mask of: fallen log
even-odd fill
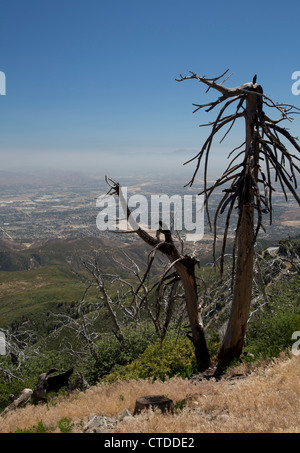
[[[3,416],[19,407],[19,406],[24,405],[29,402],[30,399],[33,393],[33,390],[29,389],[23,389],[21,393],[19,394],[17,398],[13,399],[12,403],[4,409],[4,410],[0,415],[1,416]],[[14,398],[14,395],[12,395],[12,398]]]

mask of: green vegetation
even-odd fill
[[[126,338],[124,346],[120,348],[120,344],[115,336],[107,337],[107,336],[99,340],[96,344],[96,351],[98,359],[93,361],[89,360],[87,362],[83,372],[88,376],[90,382],[95,383],[99,380],[112,373],[117,373],[117,370],[125,366],[125,367],[142,354],[143,354],[147,347],[155,341],[157,337],[155,334],[153,327],[141,326],[137,329],[129,328],[124,330],[125,338]]]
[[[23,430],[18,428],[16,431],[16,433],[40,433],[44,434],[45,433],[50,432],[54,429],[52,428],[46,428],[42,421],[40,421],[36,424],[38,425],[33,425],[33,426],[27,429]]]
[[[82,326],[78,311],[78,303],[81,299],[85,286],[79,274],[74,272],[67,266],[46,265],[32,270],[21,270],[13,272],[0,272],[0,311],[1,327],[9,326],[14,331],[33,329],[35,334],[30,347],[38,353],[31,352],[26,359],[14,364],[12,355],[0,356],[0,370],[10,369],[11,375],[0,372],[0,410],[9,405],[9,394],[17,395],[25,388],[34,388],[40,374],[52,368],[56,368],[61,372],[74,366],[73,383],[77,371],[81,371],[91,386],[100,380],[108,381],[147,378],[164,380],[177,375],[187,379],[197,371],[193,346],[187,335],[184,318],[181,329],[171,322],[166,338],[161,342],[158,333],[147,317],[141,319],[139,323],[125,322],[119,307],[115,304],[114,308],[121,321],[125,342],[122,346],[112,331],[110,319],[105,308],[101,308],[100,317],[94,318],[93,306],[96,292],[92,289],[86,296],[86,306],[85,317],[90,333],[97,333],[98,337],[93,340],[94,355],[89,351],[89,346],[80,334],[72,332],[67,322],[62,328],[52,313],[68,316]],[[283,241],[279,244],[280,258],[275,264],[273,256],[265,252],[265,268],[262,266],[266,299],[261,298],[250,307],[252,313],[248,325],[244,351],[252,353],[251,358],[247,357],[242,360],[252,360],[279,355],[282,350],[290,348],[293,343],[291,336],[294,331],[300,331],[300,297],[299,254],[300,239]],[[207,330],[207,339],[210,355],[214,361],[220,345],[219,332],[226,318],[225,312],[228,308],[229,294],[215,272],[208,268],[201,268],[198,275],[205,297],[204,302],[210,306],[209,310],[214,312],[206,320],[212,321]],[[70,432],[71,426],[67,420],[62,420],[58,427],[63,432]],[[30,432],[42,432],[45,427],[37,424]],[[118,288],[115,283],[109,288],[114,290],[113,298]],[[72,346],[73,352],[67,349],[68,344]],[[283,264],[288,257],[288,267]]]
[[[135,360],[122,368],[106,376],[105,379],[109,381],[113,380],[122,379],[126,380],[131,379],[143,379],[151,377],[157,379],[163,380],[167,377],[171,377],[178,375],[184,377],[189,377],[192,373],[196,371],[196,362],[192,344],[187,338],[179,337],[178,339],[172,338],[166,338],[161,345],[159,339],[153,344],[149,345],[145,351]]]
[[[43,422],[39,421],[36,426],[34,425],[27,429],[23,430],[18,428],[15,432],[16,433],[50,433],[56,430],[56,426],[45,426]],[[69,418],[65,417],[63,418],[57,422],[57,426],[59,429],[61,433],[70,433],[74,425],[72,421]]]
[[[74,308],[81,299],[86,285],[83,261],[88,258],[93,260],[95,250],[98,250],[97,258],[100,268],[111,274],[115,273],[127,279],[129,274],[116,262],[125,263],[127,259],[120,244],[109,240],[97,238],[80,238],[64,240],[51,240],[40,246],[23,250],[0,250],[0,328],[5,328],[11,324],[14,328],[26,322],[27,328],[32,329],[40,335],[46,336],[57,327],[49,315],[51,313],[67,313],[74,317],[75,312]],[[146,246],[144,244],[125,246],[126,254],[136,263],[143,267],[147,255]],[[112,291],[116,292],[119,287],[112,285]],[[89,291],[90,301],[95,292]]]
[[[300,331],[300,277],[298,276],[286,282],[278,282],[274,284],[268,303],[260,310],[256,312],[254,317],[248,324],[246,343],[245,349],[250,352],[256,357],[276,357],[283,350],[291,347],[292,341],[291,342],[292,333],[296,331]]]
[[[175,410],[178,412],[182,411],[187,404],[187,403],[186,399],[182,399],[184,400],[177,401],[175,405]]]
[[[74,304],[80,300],[84,287],[78,276],[69,269],[61,266],[47,266],[29,271],[4,272],[0,272],[0,285],[1,289],[0,302],[0,315],[1,323],[0,327],[5,327],[12,324],[14,325],[31,322],[42,334],[49,333],[52,327],[46,324],[52,323],[47,318],[50,312],[63,312],[70,311]]]
[[[65,417],[60,420],[59,420],[57,424],[59,429],[60,429],[61,433],[70,433],[74,425],[72,421],[69,418]]]

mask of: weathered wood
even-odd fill
[[[37,384],[34,389],[32,395],[33,403],[36,404],[42,400],[46,401],[47,393],[52,392],[58,392],[60,388],[65,387],[68,389],[71,389],[70,382],[70,377],[73,372],[73,367],[65,372],[58,374],[54,376],[49,376],[58,369],[51,369],[46,373],[42,373],[39,377]]]
[[[12,403],[4,409],[4,410],[0,415],[1,416],[3,416],[8,413],[14,410],[20,406],[25,404],[28,403],[32,395],[33,391],[30,389],[24,389],[18,396],[18,397],[14,399],[14,395],[12,395],[12,399],[13,399]]]
[[[140,413],[144,410],[146,410],[158,408],[163,413],[169,412],[173,414],[174,412],[174,408],[175,408],[173,400],[161,395],[154,395],[152,396],[146,396],[140,397],[136,399],[135,407],[133,415],[136,415]]]
[[[259,155],[259,143],[254,139],[258,133],[257,126],[257,113],[259,106],[259,100],[255,91],[251,94],[248,94],[246,102],[246,113],[245,117],[246,131],[246,153],[248,170],[245,174],[244,186],[239,198],[238,208],[239,212],[239,225],[236,233],[238,250],[236,262],[236,272],[233,293],[233,297],[228,325],[222,343],[218,356],[218,363],[217,367],[220,372],[234,359],[239,357],[242,351],[249,313],[252,295],[252,288],[255,236],[254,217],[254,211],[255,189],[253,181],[257,181],[258,177]]]
[[[89,389],[90,387],[88,383],[85,379],[82,373],[81,372],[77,372],[77,373],[74,386],[73,385],[73,390],[77,389],[83,391]]]

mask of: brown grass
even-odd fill
[[[244,373],[243,379],[230,378],[230,374],[218,382],[214,380],[196,382],[174,378],[165,382],[157,381],[143,381],[117,382],[112,384],[102,383],[83,393],[74,394],[66,398],[57,397],[50,405],[28,406],[0,418],[0,433],[14,432],[18,429],[27,429],[41,421],[48,427],[57,427],[57,422],[66,416],[74,423],[73,432],[83,432],[82,426],[87,422],[89,414],[104,415],[115,418],[125,408],[133,411],[136,398],[140,396],[159,394],[165,395],[177,402],[185,400],[187,405],[174,415],[163,415],[158,412],[148,412],[132,417],[128,417],[118,424],[114,432],[129,433],[255,433],[300,433],[299,419],[300,411],[300,356],[288,358],[284,356],[266,365],[258,367],[241,365],[230,373]]]

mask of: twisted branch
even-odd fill
[[[299,167],[295,164],[295,160],[299,161],[300,157],[288,151],[280,139],[280,135],[284,137],[295,150],[299,152],[298,138],[292,137],[286,128],[281,127],[277,124],[284,120],[293,121],[291,114],[300,114],[300,109],[292,105],[276,103],[263,93],[262,88],[256,84],[256,75],[253,81],[233,88],[229,88],[216,82],[228,72],[228,69],[221,76],[214,78],[201,77],[191,71],[189,76],[179,76],[178,82],[194,79],[206,85],[211,89],[216,90],[222,94],[217,100],[206,104],[192,104],[197,108],[192,112],[194,113],[205,107],[207,112],[219,105],[223,104],[215,121],[200,126],[211,126],[212,130],[198,154],[184,164],[190,163],[197,158],[196,167],[191,179],[187,185],[192,186],[200,167],[201,161],[205,155],[204,172],[204,190],[200,193],[205,195],[206,212],[210,228],[212,230],[208,207],[208,201],[215,189],[221,186],[226,186],[223,191],[225,194],[219,203],[215,213],[213,225],[214,236],[213,251],[215,263],[215,253],[217,234],[217,221],[219,214],[223,214],[227,210],[221,255],[221,273],[223,269],[227,238],[232,212],[243,197],[246,181],[252,187],[254,195],[253,206],[257,213],[257,219],[253,239],[254,243],[260,230],[264,228],[262,220],[264,214],[269,213],[270,225],[272,221],[272,194],[275,190],[272,184],[272,169],[275,173],[275,181],[279,181],[281,188],[286,199],[289,191],[300,206],[300,199],[296,192],[297,186],[297,176],[300,172]],[[247,95],[255,93],[259,100],[255,118],[250,119],[253,123],[256,130],[254,137],[249,147],[241,151],[233,159],[232,154],[243,146],[245,142],[231,152],[228,157],[232,159],[227,168],[222,175],[211,187],[207,188],[207,173],[209,154],[215,135],[227,124],[231,123],[229,129],[223,137],[221,143],[229,132],[236,120],[245,116],[244,102]],[[266,173],[258,163],[255,169],[252,164],[252,157],[256,143],[258,143],[260,159],[265,163]],[[277,109],[281,115],[279,119],[273,120],[263,112],[263,105]],[[236,101],[238,101],[236,110],[234,114],[223,117],[225,110]],[[243,155],[243,162],[232,164]],[[233,254],[233,270],[236,242],[235,238]],[[236,232],[240,223],[240,217],[238,217]],[[288,171],[285,165],[288,164]]]

